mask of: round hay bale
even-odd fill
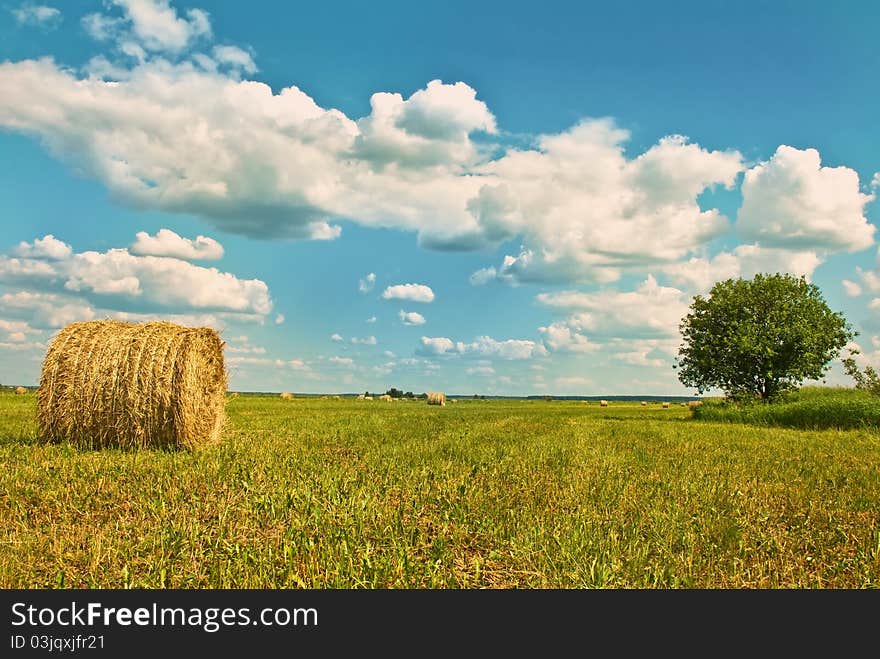
[[[379,398],[379,400],[383,401],[390,402],[392,401],[392,397],[388,394],[382,394]]]
[[[295,397],[289,392],[283,392],[280,394],[280,398],[287,400],[293,399]]]
[[[663,402],[662,404],[662,408],[664,409],[668,409],[670,407],[670,403],[668,402]]]
[[[600,406],[603,407],[607,407],[609,404],[610,403],[606,400],[601,400],[600,402]]]
[[[647,406],[647,401],[641,401],[640,405],[643,406]]]
[[[428,395],[427,401],[428,405],[434,405],[445,406],[446,402],[446,397],[445,393],[441,392],[428,392],[427,397]]]
[[[37,419],[41,435],[48,441],[67,441],[84,448],[194,448],[219,442],[225,421],[227,378],[223,355],[223,343],[215,330],[206,327],[192,328],[165,322],[131,323],[111,320],[72,323],[62,329],[51,342],[43,364],[38,392]]]
[[[25,387],[19,386],[17,386],[13,392],[17,395],[23,395],[28,393],[28,391]]]

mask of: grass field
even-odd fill
[[[33,422],[35,396],[0,395],[0,587],[217,588],[876,588],[880,583],[880,436],[872,429],[808,431],[692,420],[688,408],[551,401],[466,401],[440,408],[416,402],[394,403],[242,396],[229,400],[229,424],[222,445],[192,453],[91,451],[38,443]]]

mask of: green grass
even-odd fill
[[[880,583],[880,435],[871,430],[812,431],[693,421],[687,408],[614,404],[607,408],[574,402],[514,401],[462,402],[442,408],[421,403],[387,403],[243,396],[229,401],[230,424],[222,445],[190,453],[95,451],[38,443],[33,423],[34,396],[0,395],[0,587],[225,588],[876,588]]]
[[[694,416],[701,420],[720,422],[744,423],[805,429],[855,429],[859,428],[880,429],[880,398],[865,391],[841,388],[806,387],[791,394],[781,401],[771,404],[758,403],[745,405],[724,402],[723,400],[706,400],[696,410]]]

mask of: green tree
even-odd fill
[[[856,335],[841,313],[830,311],[817,286],[800,277],[778,274],[757,274],[752,280],[730,279],[715,284],[707,297],[695,295],[689,313],[680,323],[683,340],[676,362],[680,382],[702,393],[711,388],[720,388],[729,397],[737,400],[758,399],[766,402],[797,386],[806,379],[820,379],[842,347]]]
[[[875,395],[880,396],[880,374],[870,365],[865,366],[864,371],[860,371],[853,355],[859,354],[859,350],[850,350],[849,356],[842,360],[845,372],[855,380],[856,389],[867,391]]]

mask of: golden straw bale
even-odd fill
[[[48,441],[68,441],[80,447],[94,448],[111,447],[127,449],[150,448],[194,448],[219,442],[226,417],[225,411],[227,378],[223,355],[223,343],[215,330],[206,327],[192,328],[165,322],[131,323],[111,320],[72,323],[62,329],[52,341],[43,363],[38,393],[37,420],[42,436]]]
[[[287,400],[293,399],[294,397],[292,393],[288,392],[283,392],[280,394],[280,398]]]
[[[703,401],[689,401],[688,403],[688,407],[692,410],[701,405]]]
[[[15,394],[20,395],[26,394],[29,392],[28,391],[25,387],[19,386],[14,389]]]
[[[670,403],[668,402],[663,402],[662,404],[662,408],[664,409],[668,409],[670,407]]]
[[[641,406],[647,406],[647,402],[645,401],[641,401]]]
[[[601,400],[600,402],[600,406],[602,407],[606,407],[609,406],[609,402],[606,400]]]
[[[428,392],[428,396],[427,401],[428,405],[434,405],[445,406],[446,402],[446,397],[445,393],[441,392]]]

